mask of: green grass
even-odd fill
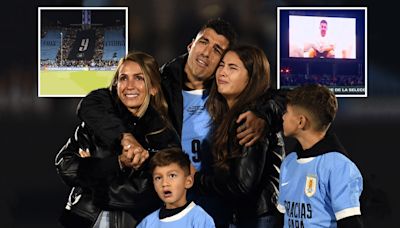
[[[55,71],[41,70],[40,73],[39,86],[40,90],[39,92],[39,96],[49,96],[47,97],[56,96],[63,96],[68,97],[85,96],[91,91],[99,88],[108,87],[113,77],[114,71]]]

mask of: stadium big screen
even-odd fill
[[[278,65],[278,88],[293,88],[305,84],[318,83],[328,86],[339,97],[367,97],[367,86],[366,13],[366,8],[300,8],[278,7]]]

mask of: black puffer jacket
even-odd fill
[[[284,143],[281,131],[281,119],[283,107],[275,101],[276,97],[272,98],[272,94],[268,94],[264,98],[263,113],[268,125],[268,129],[263,137],[254,145],[250,147],[241,147],[241,156],[232,158],[227,161],[229,168],[229,172],[219,168],[214,168],[214,175],[209,175],[201,172],[195,174],[195,189],[201,194],[212,194],[217,195],[223,198],[228,206],[232,209],[232,218],[237,220],[256,218],[259,216],[267,214],[279,214],[276,209],[277,197],[279,186],[279,170],[282,160],[285,155]],[[233,122],[230,127],[227,149],[229,154],[237,141],[236,136],[237,124]],[[247,112],[247,109],[242,110]]]
[[[76,129],[75,133],[68,141],[57,155],[55,162],[58,173],[66,184],[72,188],[66,207],[66,211],[61,220],[64,225],[72,227],[82,227],[83,222],[91,226],[102,210],[110,210],[113,223],[118,227],[125,227],[124,218],[131,216],[137,221],[156,209],[160,206],[160,201],[154,190],[150,174],[147,170],[149,158],[139,170],[125,169],[121,170],[118,161],[118,156],[122,150],[119,140],[106,143],[96,136],[90,128],[83,122]],[[139,118],[133,116],[122,103],[113,101],[113,110],[123,122],[127,132],[131,132],[141,145],[150,152],[151,157],[157,150],[172,146],[180,146],[180,141],[176,132],[170,128],[155,134],[148,134],[163,129],[166,125],[157,112],[150,106],[143,117]],[[107,89],[101,89],[90,93],[97,99],[115,99]],[[79,155],[79,149],[89,149],[91,157],[82,159]]]

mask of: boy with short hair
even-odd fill
[[[160,199],[164,202],[164,206],[147,216],[138,226],[138,228],[152,227],[175,228],[183,227],[185,228],[194,227],[192,228],[203,227],[201,228],[215,227],[213,219],[199,206],[192,202],[187,202],[186,195],[188,189],[192,187],[193,183],[193,178],[190,174],[190,161],[188,155],[178,148],[169,148],[158,151],[150,160],[150,170],[152,174],[154,187]]]
[[[278,209],[285,214],[284,227],[341,227],[363,227],[360,208],[360,198],[363,180],[360,172],[356,166],[349,158],[336,136],[327,132],[336,114],[337,108],[337,101],[335,96],[327,87],[319,85],[305,85],[288,92],[287,109],[283,117],[284,136],[296,138],[300,144],[294,152],[289,154],[284,160],[281,167],[279,204]]]

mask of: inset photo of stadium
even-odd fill
[[[38,7],[38,97],[83,97],[92,90],[108,86],[112,78],[119,60],[127,53],[128,47],[127,29],[128,27],[128,7]]]

